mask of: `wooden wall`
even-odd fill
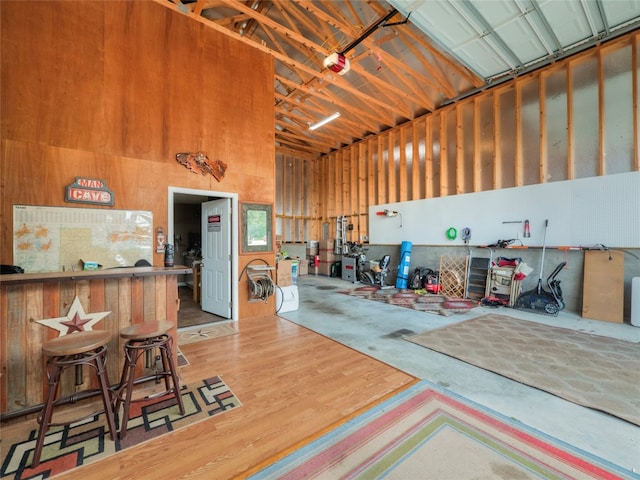
[[[277,178],[277,233],[285,242],[322,239],[324,223],[328,227],[330,239],[335,237],[335,217],[345,215],[354,228],[348,234],[348,241],[366,241],[368,237],[368,206],[400,202],[635,171],[640,170],[639,152],[640,134],[638,99],[640,88],[638,73],[640,33],[636,31],[582,53],[443,107],[428,115],[317,159],[299,158],[289,152],[279,152],[276,158]]]
[[[17,204],[64,206],[64,189],[78,176],[102,179],[114,193],[116,209],[152,210],[155,228],[162,227],[167,231],[167,191],[169,186],[238,193],[240,202],[275,203],[274,143],[273,58],[153,2],[125,1],[70,2],[66,1],[4,1],[0,3],[1,29],[1,124],[0,263],[12,264],[12,205]],[[176,152],[206,151],[211,161],[221,160],[229,166],[221,183],[210,176],[192,172],[176,162]],[[240,288],[240,317],[273,312],[274,305],[246,304],[247,288]],[[241,255],[239,270],[256,255]],[[162,254],[154,255],[154,265],[162,265]]]

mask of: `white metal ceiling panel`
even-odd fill
[[[494,23],[496,32],[502,39],[509,39],[508,46],[515,54],[522,64],[526,64],[533,60],[544,56],[548,53],[538,36],[524,16],[516,14],[506,21],[501,23]],[[482,15],[491,13],[485,8],[479,10]],[[486,2],[491,5],[493,2]]]
[[[640,15],[640,0],[619,0],[615,1],[610,1],[602,2],[607,20],[611,26],[616,26],[625,24],[631,19]]]
[[[569,47],[590,38],[598,29],[594,22],[595,21],[593,13],[597,14],[597,6],[594,12],[585,9],[586,4],[578,1],[566,2],[565,1],[539,1],[540,9],[562,45],[565,48]],[[600,21],[600,27],[602,30],[603,25]],[[595,2],[591,2],[595,7]]]
[[[429,2],[427,9],[426,2],[414,2],[416,5],[415,9],[411,11],[410,21],[416,25],[423,31],[428,34],[439,43],[448,49],[453,49],[460,45],[465,44],[477,38],[477,35],[471,27],[457,12],[449,3],[445,1]]]
[[[640,28],[640,0],[430,0],[387,0],[397,9],[434,41],[487,81],[506,75],[517,73],[527,67],[539,66],[556,58],[568,50],[601,41],[621,27],[630,28]]]
[[[467,45],[464,49],[454,50],[458,57],[467,65],[484,78],[491,76],[493,72],[506,70],[512,67],[508,59],[497,54],[487,41],[477,41]]]

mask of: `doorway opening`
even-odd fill
[[[226,200],[230,205],[230,242],[229,249],[230,267],[224,280],[229,287],[230,317],[223,317],[203,311],[201,307],[202,296],[198,279],[191,274],[179,279],[179,294],[181,305],[178,314],[178,328],[183,329],[221,322],[238,320],[239,302],[237,289],[238,267],[238,199],[237,194],[232,193],[174,187],[168,187],[168,228],[167,242],[174,244],[176,264],[192,265],[201,262],[203,237],[202,225],[206,225],[203,215],[202,204],[215,200]]]

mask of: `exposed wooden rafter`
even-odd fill
[[[398,125],[437,108],[441,99],[460,95],[460,77],[468,87],[477,87],[479,80],[464,67],[436,49],[425,36],[384,1],[369,0],[365,2],[352,0],[321,1],[303,0],[196,0],[154,0],[160,4],[185,14],[209,27],[270,54],[275,58],[274,99],[276,108],[275,129],[276,148],[315,156],[322,155]],[[340,51],[348,45],[355,46],[344,54],[350,60],[350,70],[342,77],[325,68],[322,62],[329,54]],[[340,119],[313,132],[307,126],[336,111],[341,113]],[[455,82],[448,76],[452,73],[456,78]],[[395,24],[387,28],[386,23]]]

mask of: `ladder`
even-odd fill
[[[347,247],[346,236],[347,219],[346,216],[337,216],[336,219],[336,234],[334,254],[338,255],[342,255],[348,253]]]

